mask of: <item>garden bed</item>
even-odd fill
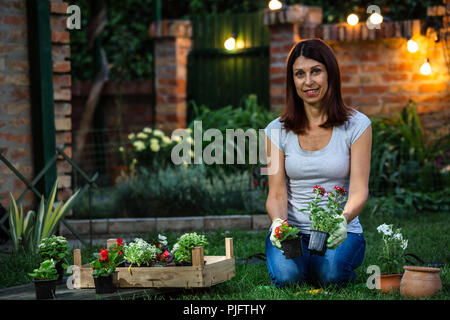
[[[235,276],[235,259],[233,253],[233,243],[232,238],[225,238],[225,256],[204,256],[203,252],[203,247],[197,247],[192,250],[192,266],[158,267],[137,267],[133,268],[121,267],[116,268],[117,273],[114,280],[117,288],[190,288],[209,287],[228,280]],[[78,289],[95,288],[94,279],[92,275],[92,268],[89,264],[81,265],[81,251],[78,249],[74,249],[74,265],[79,267],[74,269],[74,288]],[[116,241],[114,240],[108,240],[108,243]]]

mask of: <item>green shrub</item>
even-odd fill
[[[423,191],[438,191],[445,185],[446,174],[440,172],[436,164],[437,159],[443,159],[448,162],[446,151],[450,151],[450,135],[440,137],[430,142],[425,141],[422,132],[422,125],[414,104],[411,100],[396,117],[377,116],[372,119],[373,133],[373,139],[370,182],[370,190],[378,194],[384,194],[397,188],[406,188]]]
[[[209,214],[221,214],[226,210],[245,210],[245,204],[250,184],[250,175],[246,172],[227,176],[220,168],[215,172],[214,176],[208,177],[205,165],[194,165],[186,167],[181,166],[162,168],[152,173],[141,167],[140,174],[130,178],[116,186],[115,208],[121,216],[138,217],[195,216]]]

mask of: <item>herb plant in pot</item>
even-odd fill
[[[376,287],[385,293],[390,293],[388,292],[399,290],[402,277],[401,270],[402,272],[402,263],[401,263],[404,252],[408,244],[408,240],[404,239],[400,227],[394,230],[392,225],[383,224],[377,227],[377,231],[382,234],[383,245],[378,256],[378,263],[382,273],[377,278],[377,283]]]
[[[34,278],[35,289],[36,295],[36,299],[40,300],[43,299],[53,299],[57,296],[55,295],[56,285],[56,280],[58,276],[57,271],[55,267],[55,262],[51,259],[45,260],[41,263],[39,268],[33,270],[33,273],[29,273],[30,276]]]
[[[290,259],[302,256],[303,252],[302,251],[302,247],[301,236],[298,235],[299,229],[290,225],[286,218],[281,225],[275,228],[275,236],[280,240],[281,246],[282,251],[286,259]]]
[[[317,185],[313,187],[314,198],[308,205],[308,209],[302,209],[299,211],[309,211],[310,213],[309,217],[311,221],[311,230],[308,248],[311,254],[323,256],[327,249],[327,240],[331,232],[332,232],[346,219],[342,215],[343,208],[342,205],[348,197],[345,196],[346,191],[343,187],[335,186],[333,192],[328,192],[327,195],[328,201],[326,206],[328,210],[320,206],[321,199],[325,194],[325,189]]]
[[[123,249],[123,244],[122,239],[118,238],[114,244],[108,248],[101,249],[101,252],[94,254],[96,259],[89,264],[92,266],[96,293],[99,294],[112,293],[116,291],[113,276],[116,272],[116,267],[123,262],[124,258]]]
[[[181,266],[192,266],[192,249],[196,247],[200,247],[200,246],[204,247],[208,245],[208,241],[204,235],[200,235],[195,232],[191,233],[186,233],[181,236],[178,241],[174,246],[172,251],[174,255],[174,260],[176,265]]]
[[[53,259],[55,262],[58,275],[57,284],[61,284],[64,276],[64,270],[68,267],[67,258],[71,252],[71,248],[66,239],[62,236],[58,236],[54,235],[47,238],[42,239],[42,240],[38,247],[38,253],[42,260],[46,260]]]

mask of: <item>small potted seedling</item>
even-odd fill
[[[95,289],[97,294],[114,293],[116,289],[113,277],[116,273],[116,267],[122,263],[124,259],[123,248],[123,244],[122,239],[118,238],[114,244],[108,248],[101,249],[101,252],[95,254],[96,259],[90,263],[93,270],[92,274],[94,278]]]
[[[346,199],[345,195],[347,191],[342,187],[335,186],[333,192],[327,192],[328,201],[327,205],[328,211],[324,208],[319,206],[321,199],[325,194],[325,189],[317,185],[312,188],[315,195],[313,201],[308,204],[308,209],[302,209],[299,211],[309,211],[310,213],[309,217],[311,221],[311,230],[308,248],[311,254],[323,256],[327,249],[327,240],[331,232],[337,228],[344,218],[342,214],[343,209],[342,204]]]
[[[274,231],[276,237],[280,240],[281,246],[282,251],[286,259],[290,259],[302,256],[302,247],[301,236],[299,236],[299,229],[290,225],[286,218],[281,225],[276,227]]]
[[[131,267],[151,267],[156,260],[157,254],[162,252],[155,245],[147,243],[146,241],[141,238],[135,238],[134,242],[129,243],[124,246],[124,252],[125,266],[128,266],[131,270]]]
[[[29,273],[30,276],[34,278],[34,282],[36,295],[36,299],[40,300],[43,299],[55,299],[56,281],[58,277],[57,271],[55,267],[55,262],[51,259],[42,262],[39,268],[33,270],[33,273]]]
[[[57,284],[61,284],[63,279],[64,274],[64,270],[67,269],[68,264],[67,262],[67,258],[71,253],[71,248],[66,239],[62,236],[58,236],[54,235],[47,238],[42,239],[42,240],[38,247],[38,253],[42,260],[47,260],[52,259],[55,261],[57,273],[58,273]]]
[[[186,233],[181,236],[178,241],[174,246],[172,251],[174,256],[174,261],[177,266],[192,266],[192,249],[196,247],[201,247],[199,246],[205,247],[209,243],[204,235],[200,235],[195,232],[191,233]]]

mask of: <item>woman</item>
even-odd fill
[[[324,286],[333,285],[343,285],[355,279],[355,269],[362,264],[365,251],[365,242],[358,216],[368,198],[368,182],[369,178],[372,132],[370,119],[363,114],[345,105],[342,98],[339,67],[331,48],[320,39],[308,39],[300,42],[292,48],[287,61],[286,96],[286,106],[280,117],[274,120],[265,128],[267,145],[269,191],[266,203],[266,209],[272,221],[270,232],[266,240],[267,267],[273,284],[277,287],[292,283],[305,283]],[[327,244],[328,249],[324,256],[311,255],[307,249],[311,224],[307,213],[298,210],[305,209],[313,196],[313,188],[317,184],[332,192],[334,186],[343,186],[348,192],[348,200],[344,205],[342,222],[336,230],[330,234]],[[303,256],[292,259],[285,259],[279,242],[273,232],[286,218],[291,225],[300,229],[302,235]],[[324,196],[320,206],[325,207],[327,198]]]

